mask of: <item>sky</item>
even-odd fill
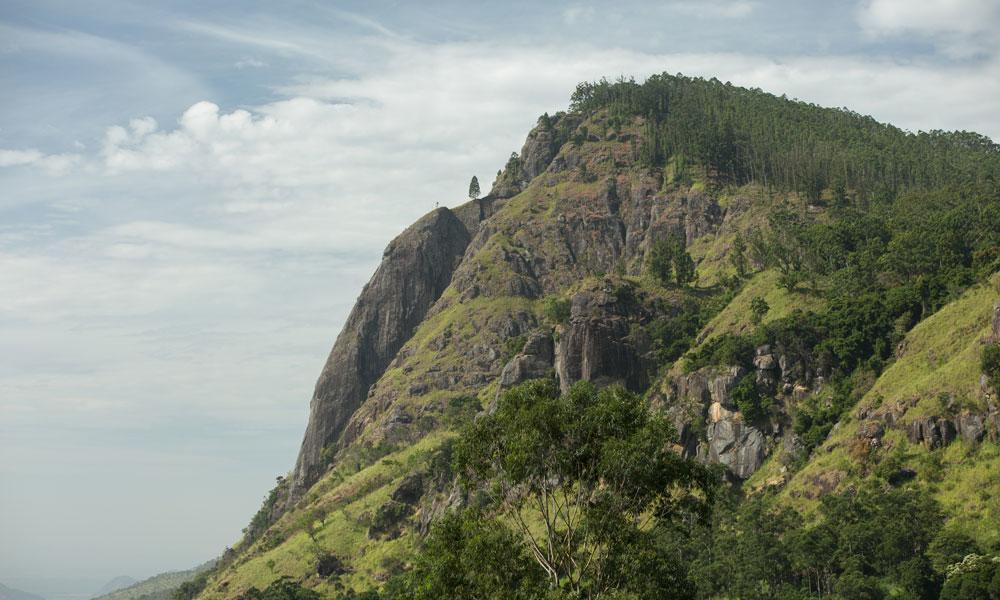
[[[827,106],[846,107],[910,130],[964,129],[1000,138],[1000,3],[993,0],[732,1],[596,2],[203,2],[1,0],[0,5],[0,582],[45,594],[50,600],[86,597],[114,575],[141,577],[200,564],[235,542],[271,486],[293,466],[316,377],[347,314],[390,238],[436,205],[459,205],[474,173],[487,185],[542,112],[562,111],[578,81],[667,72],[716,78]]]

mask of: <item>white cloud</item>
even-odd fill
[[[45,154],[35,149],[23,150],[0,149],[0,167],[30,166],[39,168],[49,175],[58,176],[63,175],[75,166],[81,162],[81,155],[72,153],[62,154]]]
[[[918,1],[906,0],[870,0],[861,9],[860,16],[861,24],[871,31],[887,33],[899,33],[909,31],[932,33],[949,32],[970,33],[986,31],[997,32],[997,21],[1000,17],[1000,5],[994,0],[922,0]]]
[[[978,53],[995,54],[1000,43],[1000,3],[995,0],[869,0],[860,7],[857,18],[863,29],[872,35],[882,35],[895,36],[907,34],[923,35],[933,40],[948,54],[954,57],[963,57]]]
[[[973,68],[845,57],[806,57],[781,60],[731,54],[656,54],[581,48],[506,48],[490,45],[463,44],[420,47],[401,45],[385,69],[358,78],[314,79],[281,88],[290,98],[249,109],[224,110],[207,100],[193,105],[180,116],[176,129],[160,131],[152,120],[135,120],[127,127],[108,128],[103,151],[104,164],[111,173],[151,170],[184,170],[198,173],[229,186],[250,186],[250,194],[263,199],[287,190],[324,189],[347,196],[375,195],[391,199],[401,190],[416,191],[427,207],[432,200],[456,201],[468,172],[491,173],[510,149],[515,149],[537,114],[565,107],[569,90],[579,81],[625,73],[641,77],[661,70],[711,76],[827,105],[845,106],[910,129],[976,129],[997,137],[1000,127],[992,101],[1000,91],[997,61]]]

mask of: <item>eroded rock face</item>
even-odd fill
[[[554,344],[550,334],[539,332],[530,334],[522,350],[507,363],[500,375],[497,392],[488,410],[492,413],[496,407],[496,403],[503,391],[527,380],[546,377],[550,377],[553,373],[555,355],[554,350]]]
[[[559,333],[559,339],[555,347],[555,367],[561,390],[565,393],[576,381],[585,380],[600,385],[620,383],[630,390],[640,391],[648,385],[645,361],[629,339],[629,316],[636,307],[625,294],[608,286],[600,290],[582,291],[572,296],[570,321]]]
[[[540,119],[535,128],[530,131],[517,159],[508,165],[493,184],[490,196],[498,198],[506,198],[516,195],[534,178],[544,172],[552,162],[565,140],[560,138],[559,130],[566,131],[567,127],[559,127],[559,121],[569,118],[564,114],[558,114],[548,119]]]
[[[381,264],[361,294],[336,341],[318,380],[310,406],[310,417],[290,484],[290,500],[294,502],[323,473],[323,449],[335,444],[349,418],[365,399],[370,387],[376,381],[446,287],[470,240],[466,226],[447,208],[439,208],[422,218],[392,241],[385,250]]]
[[[869,440],[875,448],[887,428],[899,429],[905,432],[909,441],[933,449],[944,446],[959,438],[970,444],[976,444],[986,439],[997,440],[1000,414],[993,406],[980,413],[962,409],[961,413],[936,416],[918,416],[906,419],[906,412],[917,404],[917,398],[888,402],[874,409],[862,406],[856,412],[859,422],[857,437]]]
[[[763,433],[754,427],[744,423],[732,414],[715,422],[709,423],[706,430],[708,461],[725,465],[733,475],[741,479],[746,479],[760,467],[765,457],[765,439]]]

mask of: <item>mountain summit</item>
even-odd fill
[[[1000,400],[1000,302],[1000,150],[989,138],[966,132],[909,133],[846,110],[824,108],[714,81],[660,74],[641,84],[628,80],[580,84],[567,112],[542,116],[482,199],[428,213],[391,242],[338,337],[316,384],[306,433],[293,471],[274,488],[235,549],[226,552],[201,592],[203,597],[228,598],[292,587],[335,597],[405,588],[407,573],[419,573],[420,585],[400,597],[434,597],[437,522],[481,510],[468,527],[508,527],[475,486],[463,485],[453,456],[474,423],[502,417],[523,383],[540,380],[567,397],[610,389],[669,422],[672,436],[659,442],[691,465],[707,466],[720,489],[714,516],[686,520],[672,535],[670,584],[641,590],[624,574],[617,586],[638,596],[670,590],[678,597],[772,597],[778,589],[808,594],[847,589],[899,590],[920,598],[943,590],[965,556],[989,556],[1000,545]],[[482,580],[461,580],[460,560],[447,569],[471,597],[514,597]],[[874,527],[886,534],[875,555],[843,552]],[[571,569],[568,588],[597,590],[599,584]],[[525,549],[524,586],[538,568]],[[895,526],[912,526],[912,536],[891,537]],[[955,575],[988,568],[988,557]],[[755,566],[756,553],[770,553],[765,564]],[[907,538],[909,549],[885,546]]]

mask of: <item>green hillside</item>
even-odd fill
[[[542,117],[484,198],[431,215],[461,222],[470,235],[447,283],[341,427],[323,433],[322,464],[299,465],[271,494],[245,537],[211,572],[199,597],[434,597],[972,598],[992,575],[1000,543],[1000,407],[989,357],[1000,340],[1000,148],[973,133],[909,133],[846,110],[824,108],[714,81],[664,75],[647,80],[580,84],[566,113]],[[371,314],[409,292],[413,283],[385,284],[397,263],[391,245],[375,279],[394,299],[364,296],[344,331],[365,331]],[[422,221],[396,239],[416,256],[435,256],[443,241]],[[338,342],[329,364],[358,370],[375,349]]]
[[[212,560],[189,570],[167,572],[156,575],[121,589],[97,597],[93,600],[170,600],[183,585],[188,584],[214,567],[216,561]]]

